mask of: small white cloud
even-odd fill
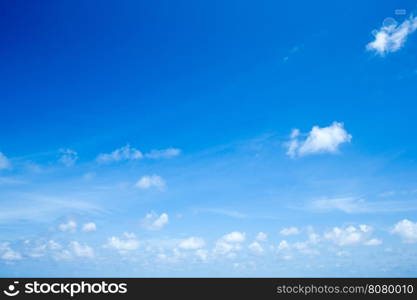
[[[136,160],[144,158],[142,152],[132,147],[131,148],[129,144],[125,146],[117,149],[110,153],[105,153],[99,154],[96,160],[100,163],[107,163],[123,161],[130,160]]]
[[[300,233],[300,230],[296,227],[291,227],[287,228],[283,228],[280,232],[281,235],[287,236],[292,235],[296,235]]]
[[[251,243],[248,247],[251,252],[255,254],[259,254],[258,255],[263,253],[264,251],[263,247],[257,242],[252,242],[254,243]]]
[[[146,214],[146,216],[141,220],[142,225],[145,229],[154,231],[162,229],[163,227],[169,223],[169,218],[168,214],[164,213],[158,216],[158,215],[153,212]]]
[[[298,129],[293,129],[293,130],[290,136],[290,141],[286,143],[287,149],[287,155],[293,158],[299,156],[323,153],[337,153],[341,144],[350,142],[352,137],[344,128],[343,123],[333,122],[330,126],[321,128],[315,125],[308,134],[306,139],[302,140],[299,140],[300,133]]]
[[[156,175],[147,175],[140,178],[135,185],[137,188],[144,189],[148,189],[152,187],[155,187],[161,190],[162,190],[166,187],[166,183],[164,179],[160,176]]]
[[[76,151],[69,149],[59,149],[60,153],[62,153],[61,158],[60,156],[59,162],[63,164],[67,167],[70,167],[74,165],[78,159],[78,155]]]
[[[349,246],[358,244],[362,243],[372,230],[370,226],[366,225],[361,225],[357,228],[354,226],[349,226],[345,228],[334,227],[331,231],[325,233],[324,238],[331,241],[335,244],[339,246]]]
[[[245,233],[239,232],[232,232],[230,233],[225,235],[221,238],[226,242],[231,243],[240,243],[245,241],[246,235]]]
[[[289,243],[285,240],[282,240],[278,245],[277,250],[280,251],[289,249],[290,247]]]
[[[92,222],[88,222],[90,223],[85,223],[82,228],[82,231],[87,232],[96,231],[96,224]]]
[[[12,261],[19,260],[22,258],[21,254],[15,251],[10,247],[9,243],[0,243],[0,258],[3,260],[8,261]]]
[[[71,220],[70,219],[67,223],[63,223],[58,226],[58,229],[63,232],[75,232],[77,227],[77,225],[75,221]]]
[[[382,241],[380,239],[374,238],[372,239],[371,239],[365,242],[364,244],[368,246],[377,246],[382,244]]]
[[[256,237],[256,240],[260,242],[265,242],[268,238],[267,234],[263,232],[259,232]]]
[[[72,241],[69,246],[73,253],[78,257],[85,257],[90,258],[94,257],[94,251],[92,247],[85,245],[83,245],[76,241]]]
[[[124,254],[129,251],[135,250],[139,247],[140,243],[136,237],[133,233],[124,233],[122,237],[116,237],[114,236],[109,238],[107,243],[105,246],[106,248],[110,248],[114,249],[118,251],[122,254]]]
[[[0,153],[0,169],[7,169],[11,167],[11,164],[8,158],[1,152]]]
[[[414,32],[417,28],[417,17],[411,17],[399,24],[392,18],[387,18],[381,28],[372,32],[375,38],[374,41],[367,44],[366,49],[369,51],[375,51],[378,55],[384,56],[389,53],[395,52],[401,49],[404,45],[406,41],[408,36]]]
[[[180,242],[179,245],[180,248],[188,250],[195,250],[201,248],[205,246],[205,242],[204,239],[197,237],[192,237],[185,239]]]
[[[417,222],[413,222],[409,220],[405,219],[398,222],[391,231],[392,234],[396,234],[400,236],[403,240],[405,242],[409,243],[413,243],[417,242]]]
[[[145,154],[145,157],[151,159],[167,159],[172,158],[176,156],[180,155],[181,151],[180,149],[174,148],[166,148],[168,149],[158,150],[152,150],[148,153]]]
[[[232,232],[223,236],[218,240],[217,241],[214,249],[214,253],[221,254],[227,254],[229,258],[233,258],[235,256],[234,251],[238,251],[242,250],[242,245],[241,247],[240,243],[244,242],[246,238],[246,234],[241,232]]]

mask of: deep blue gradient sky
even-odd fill
[[[101,275],[128,276],[245,276],[390,275],[413,276],[417,266],[409,263],[417,258],[416,114],[417,104],[417,26],[416,1],[152,1],[2,1],[0,8],[0,276],[78,276]],[[381,52],[366,47],[375,39],[375,31],[393,33],[395,27],[381,27],[387,18],[394,18],[399,29],[406,21],[412,24],[398,48]],[[320,133],[335,133],[317,140],[316,148],[301,148],[292,157],[288,151],[291,131],[296,128],[301,132],[298,142],[311,147],[314,125]],[[267,233],[268,239],[256,238],[259,232]],[[100,154],[110,154],[104,162],[99,159]],[[93,224],[88,231],[82,229],[83,224]],[[405,9],[405,14],[396,14],[395,9]]]

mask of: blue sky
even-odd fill
[[[149,3],[134,1],[43,1],[39,3],[9,1],[1,4],[0,49],[0,276],[409,276],[415,276],[417,265],[417,143],[415,138],[417,81],[417,3],[413,1],[320,1],[153,1]]]

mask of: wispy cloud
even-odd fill
[[[181,151],[180,149],[174,148],[166,148],[168,149],[156,150],[152,150],[148,153],[145,154],[145,157],[151,159],[167,159],[172,158],[176,156],[180,155]]]
[[[135,186],[140,189],[148,189],[154,187],[160,190],[161,190],[165,189],[166,185],[165,181],[161,176],[157,175],[146,175],[142,177],[136,182]]]
[[[78,154],[76,151],[69,149],[60,149],[61,156],[58,161],[68,167],[73,166],[76,162],[78,159]]]
[[[337,153],[341,144],[351,142],[352,137],[344,128],[343,123],[333,122],[330,126],[321,128],[318,126],[314,126],[305,139],[300,140],[299,138],[301,134],[298,129],[293,129],[290,135],[290,140],[285,144],[287,148],[287,155],[293,158],[299,156],[323,153]]]
[[[378,30],[373,31],[374,39],[373,41],[367,44],[366,49],[369,51],[373,51],[382,56],[384,56],[389,53],[398,51],[403,47],[406,41],[408,36],[414,32],[417,28],[417,17],[411,16],[400,24],[392,18],[387,18],[381,28]]]
[[[1,152],[0,153],[0,169],[7,169],[11,167],[11,164],[8,158]]]
[[[136,160],[144,158],[142,152],[132,147],[128,144],[125,146],[117,149],[110,153],[103,153],[98,155],[96,159],[98,163],[107,163],[123,161],[130,160]]]
[[[367,213],[377,213],[392,212],[411,211],[417,209],[417,201],[407,201],[403,200],[391,201],[368,201],[361,197],[336,197],[334,198],[322,198],[313,200],[307,204],[307,209],[317,212],[329,212],[340,211],[348,214]]]
[[[246,218],[247,216],[246,214],[238,211],[225,209],[209,208],[197,208],[199,209],[194,209],[193,211],[195,214],[204,213],[214,214],[221,215],[234,218]]]

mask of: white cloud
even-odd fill
[[[99,154],[96,160],[100,163],[107,163],[123,161],[130,160],[136,160],[144,158],[142,152],[132,147],[128,144],[127,145],[118,149],[117,149],[110,153],[105,153]]]
[[[140,178],[135,185],[138,188],[143,189],[147,189],[153,187],[155,187],[161,190],[162,190],[166,187],[166,183],[164,179],[160,176],[156,175],[147,175]]]
[[[252,242],[254,243],[251,243],[248,247],[251,252],[255,254],[262,254],[264,251],[263,247],[257,242]]]
[[[382,244],[382,241],[380,239],[374,238],[372,239],[371,239],[365,242],[364,244],[368,246],[377,246]]]
[[[265,242],[268,238],[267,234],[263,232],[259,232],[256,237],[256,240],[260,242]]]
[[[12,261],[19,260],[22,258],[21,254],[15,251],[10,247],[9,243],[0,243],[0,258],[3,260],[8,261]]]
[[[67,223],[63,223],[58,226],[58,229],[63,232],[75,232],[77,227],[77,225],[75,221],[71,220],[70,219]]]
[[[323,153],[337,153],[341,144],[350,142],[352,137],[344,128],[343,123],[333,122],[330,126],[321,128],[315,125],[308,134],[306,139],[302,140],[299,140],[300,133],[298,129],[293,130],[290,136],[290,141],[286,143],[287,149],[287,155],[293,158],[299,156]]]
[[[82,231],[87,232],[95,231],[96,229],[96,224],[92,222],[88,222],[90,223],[85,223],[82,228]]]
[[[278,248],[278,251],[286,250],[290,248],[290,247],[289,243],[285,240],[282,240],[278,245],[277,250]]]
[[[62,154],[59,160],[59,162],[63,164],[67,167],[69,167],[73,166],[78,159],[78,154],[74,150],[68,149],[61,149],[59,150]]]
[[[324,238],[331,241],[335,244],[339,246],[347,246],[356,245],[362,243],[373,229],[367,225],[361,225],[357,227],[353,226],[349,226],[345,228],[334,227],[331,231],[325,233]]]
[[[8,158],[1,152],[0,153],[0,169],[7,169],[11,167],[11,164]]]
[[[207,250],[203,249],[199,249],[195,251],[195,255],[203,261],[206,261],[208,258],[209,252]]]
[[[291,227],[287,228],[283,228],[280,232],[281,235],[287,236],[292,235],[296,235],[300,233],[300,230],[296,227]]]
[[[76,241],[72,241],[69,246],[73,253],[78,257],[85,257],[90,258],[94,257],[94,249],[89,246],[80,244],[80,243]]]
[[[147,214],[146,215],[142,220],[141,222],[143,227],[148,230],[153,230],[153,231],[162,229],[163,227],[169,223],[169,218],[168,214],[164,213],[158,216],[158,215],[153,212]]]
[[[242,245],[241,247],[240,243],[244,242],[246,238],[246,234],[241,232],[235,232],[237,231],[229,233],[223,236],[218,240],[217,241],[214,250],[215,253],[224,254],[228,254],[230,258],[234,257],[234,255],[233,251],[238,251],[242,250]]]
[[[121,253],[122,254],[123,254],[129,251],[136,250],[139,246],[140,245],[139,241],[133,233],[124,233],[122,237],[116,237],[114,236],[109,238],[107,244],[104,246],[107,248],[111,248],[115,249]]]
[[[174,148],[166,148],[168,149],[158,150],[152,150],[148,153],[145,154],[146,159],[147,158],[154,159],[167,159],[180,155],[181,151],[180,149]]]
[[[205,242],[204,239],[197,237],[192,237],[185,239],[180,242],[179,245],[180,248],[190,250],[195,250],[201,248],[205,246]]]
[[[231,243],[240,243],[245,241],[246,235],[245,233],[239,232],[232,232],[230,233],[225,235],[221,238],[226,242]]]
[[[404,219],[395,224],[394,228],[391,231],[392,234],[396,234],[400,236],[404,241],[404,242],[411,243],[417,242],[417,222],[413,222],[409,220],[405,219]]]
[[[391,52],[395,52],[401,49],[404,45],[406,41],[408,36],[414,32],[417,28],[417,17],[411,17],[399,24],[392,18],[387,18],[381,28],[372,32],[375,38],[373,41],[367,44],[366,49],[369,51],[374,51],[379,55],[383,56]]]

